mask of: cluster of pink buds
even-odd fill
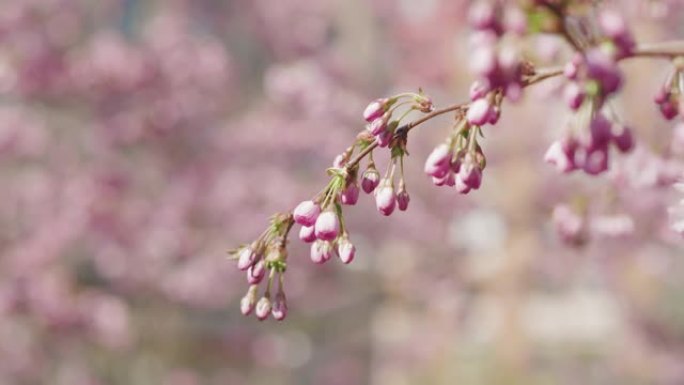
[[[259,320],[264,320],[270,316],[279,321],[284,319],[287,314],[287,304],[283,284],[283,280],[287,265],[286,239],[293,223],[292,215],[286,214],[276,214],[271,220],[270,226],[258,239],[248,245],[244,245],[229,253],[236,259],[238,269],[245,271],[249,287],[246,294],[241,300],[241,311],[245,316],[254,313]],[[259,287],[265,282],[266,287],[261,297],[259,297]],[[273,288],[277,283],[277,290],[274,296],[271,295]]]
[[[668,76],[666,80],[658,91],[654,99],[659,106],[662,114],[667,120],[672,120],[684,110],[684,97],[682,96],[684,93],[684,57],[677,57],[674,61],[674,68]]]
[[[610,120],[603,112],[598,112],[589,118],[589,128],[588,132],[580,130],[587,125],[580,119],[574,127],[574,131],[569,133],[563,138],[552,143],[545,155],[544,160],[548,163],[554,165],[559,172],[568,173],[580,169],[590,175],[597,175],[609,170],[610,147],[614,148],[621,153],[630,152],[634,146],[634,139],[631,129],[618,121],[613,115]]]
[[[407,93],[401,94],[388,98],[383,98],[375,100],[368,105],[364,111],[363,116],[367,123],[366,130],[373,136],[380,147],[388,147],[395,134],[401,120],[406,116],[408,112],[415,110],[425,113],[431,112],[434,108],[431,99],[423,94],[422,91],[418,93]],[[393,114],[402,106],[409,107],[399,119],[393,119]]]
[[[430,176],[435,185],[453,187],[461,194],[466,194],[472,190],[478,190],[482,181],[482,174],[486,164],[486,159],[477,141],[477,137],[480,133],[480,126],[470,124],[469,120],[461,117],[447,141],[435,147],[426,160],[424,171]]]

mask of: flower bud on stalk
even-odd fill
[[[248,283],[253,284],[257,284],[261,282],[264,277],[266,272],[266,268],[264,260],[260,260],[248,268],[247,273],[247,279]]]
[[[406,192],[405,184],[402,179],[399,185],[399,187],[396,198],[397,204],[398,207],[400,211],[406,211],[408,207],[410,199],[410,197],[407,191]]]
[[[272,314],[274,319],[278,321],[284,320],[287,315],[288,308],[287,307],[286,297],[284,292],[281,288],[276,294],[274,300],[272,308]]]
[[[382,98],[384,99],[377,99],[372,102],[368,105],[364,111],[363,116],[365,120],[369,123],[381,117],[385,113],[392,103],[390,99]]]
[[[370,163],[367,168],[364,172],[362,178],[361,185],[364,192],[368,194],[374,191],[378,185],[380,181],[380,175],[373,163]]]
[[[448,144],[444,143],[434,148],[426,160],[424,170],[426,174],[437,178],[441,178],[445,176],[449,169],[452,154]]]
[[[257,254],[254,250],[254,246],[250,245],[250,246],[245,247],[240,251],[237,266],[239,270],[246,270],[253,265],[257,258]]]
[[[334,240],[337,236],[339,232],[339,221],[336,213],[330,211],[326,211],[319,215],[316,221],[315,226],[315,231],[316,237],[320,240],[326,241],[330,241]]]
[[[261,321],[265,320],[270,315],[272,307],[270,299],[265,295],[257,302],[255,312],[256,317]]]
[[[376,206],[379,212],[384,215],[387,216],[391,215],[394,210],[396,202],[396,198],[393,187],[390,181],[386,179],[380,182],[380,186],[375,191]]]
[[[315,241],[316,239],[315,231],[314,226],[302,226],[299,233],[299,239],[306,243],[310,243]]]
[[[258,287],[255,283],[249,287],[249,288],[245,296],[241,300],[240,305],[241,311],[243,315],[249,315],[253,310],[255,306],[257,301],[256,296],[257,298],[257,293]]]
[[[313,201],[310,200],[301,202],[294,210],[293,213],[293,217],[296,223],[305,226],[312,226],[316,221],[320,213],[321,209],[319,205]]]
[[[342,204],[349,205],[354,205],[357,203],[359,195],[359,189],[358,184],[355,180],[354,182],[348,184],[346,188],[341,192],[340,196],[340,200]]]
[[[348,264],[352,262],[355,256],[355,247],[349,240],[347,234],[343,234],[338,240],[337,245],[337,253],[340,259],[344,264]]]
[[[332,248],[330,242],[318,240],[316,240],[311,246],[310,259],[316,264],[322,264],[328,261],[332,256]]]

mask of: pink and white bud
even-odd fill
[[[496,52],[494,46],[485,44],[475,49],[470,56],[469,64],[472,72],[481,77],[488,78],[496,73],[498,66]]]
[[[396,203],[396,197],[392,186],[389,181],[386,180],[381,183],[380,187],[376,189],[375,194],[376,206],[379,212],[384,215],[387,216],[391,215],[394,210]]]
[[[387,130],[388,126],[387,125],[390,117],[389,113],[385,113],[382,117],[376,119],[367,125],[367,129],[371,134],[375,136],[379,135]]]
[[[470,107],[469,107],[467,112],[466,117],[469,123],[475,125],[482,125],[488,123],[490,119],[493,112],[493,107],[489,101],[485,98],[481,98],[471,103]]]
[[[334,240],[337,236],[339,232],[339,221],[337,215],[331,211],[327,211],[320,214],[317,219],[315,223],[315,233],[316,237],[320,240],[326,241],[330,241]]]
[[[678,105],[670,100],[667,100],[667,101],[661,104],[660,105],[660,109],[661,113],[665,119],[670,120],[674,119],[679,113],[679,109]]]
[[[586,153],[583,166],[583,170],[590,175],[597,175],[602,173],[608,170],[609,164],[609,155],[607,146],[602,147],[598,147],[587,150]]]
[[[440,178],[435,177],[431,177],[433,182],[436,186],[454,186],[455,184],[455,173],[451,171],[448,171],[446,175]]]
[[[457,192],[461,194],[467,194],[471,191],[471,187],[463,181],[463,180],[459,174],[455,178],[455,183],[454,185]]]
[[[563,94],[564,99],[567,105],[573,110],[577,111],[582,104],[585,98],[585,94],[584,92],[577,82],[570,82],[565,86]]]
[[[252,312],[255,307],[257,301],[256,299],[258,287],[257,285],[251,285],[248,290],[245,296],[241,298],[240,306],[242,315],[248,315]]]
[[[473,28],[481,30],[494,28],[497,22],[495,9],[493,4],[489,1],[485,0],[478,0],[472,3],[468,11],[468,22]]]
[[[345,154],[339,154],[334,158],[333,165],[334,168],[343,168],[345,165],[347,161],[347,156],[346,158]]]
[[[319,205],[313,201],[309,200],[300,203],[293,211],[293,215],[295,222],[301,225],[306,226],[312,226],[316,221],[319,215],[321,210]]]
[[[340,198],[342,204],[349,205],[355,205],[358,201],[360,191],[357,183],[353,182],[348,185],[341,193]]]
[[[302,226],[299,233],[299,239],[302,241],[306,243],[310,243],[315,241],[316,237],[315,233],[314,226]]]
[[[471,101],[475,101],[475,100],[483,98],[490,90],[489,85],[479,80],[475,80],[477,81],[473,82],[470,88],[469,94]]]
[[[424,170],[426,174],[434,177],[441,178],[445,176],[449,170],[452,154],[448,145],[444,143],[434,148],[426,160]]]
[[[408,193],[403,185],[401,185],[397,193],[396,199],[397,203],[397,206],[400,211],[406,211],[408,207],[410,201],[410,197]]]
[[[363,115],[364,119],[369,123],[381,117],[385,112],[388,106],[388,99],[377,99],[371,102],[365,109]]]
[[[257,262],[248,268],[247,272],[247,280],[249,284],[257,284],[261,282],[265,275],[266,271],[266,266],[263,259]]]
[[[387,130],[380,133],[380,134],[376,136],[376,142],[380,148],[388,147],[393,137],[393,133]]]
[[[476,190],[480,187],[482,178],[482,171],[480,167],[469,153],[465,158],[458,175],[463,183],[467,185],[472,189]]]
[[[544,161],[555,166],[558,172],[565,173],[571,172],[577,168],[575,161],[575,154],[577,146],[576,141],[569,139],[554,141],[544,155]]]
[[[374,191],[378,185],[380,181],[380,174],[375,167],[370,167],[365,170],[362,177],[361,186],[364,192],[368,194]]]
[[[255,314],[257,318],[261,321],[265,320],[270,315],[272,307],[271,301],[268,297],[264,296],[257,302],[255,310]]]
[[[249,267],[253,265],[257,258],[257,254],[256,254],[251,246],[249,246],[244,248],[240,251],[237,265],[238,269],[244,271],[248,269]]]
[[[273,318],[278,321],[281,321],[285,319],[288,311],[286,298],[285,293],[280,289],[276,294],[273,302],[272,311]]]
[[[355,246],[351,243],[346,235],[339,239],[337,246],[337,252],[340,259],[344,264],[348,264],[352,262],[355,256]]]
[[[322,264],[328,261],[332,256],[332,247],[330,243],[326,241],[316,240],[311,246],[310,255],[310,259],[316,264]]]

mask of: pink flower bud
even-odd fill
[[[477,189],[480,187],[482,178],[482,172],[479,166],[469,153],[465,158],[458,175],[463,183],[467,185],[472,189]]]
[[[497,59],[495,49],[492,45],[485,44],[480,46],[474,50],[470,56],[469,63],[471,71],[481,77],[488,78],[496,72],[497,68]]]
[[[266,267],[263,259],[257,262],[248,268],[247,273],[247,280],[249,284],[259,284],[264,277],[266,272]]]
[[[377,119],[382,116],[385,112],[388,103],[388,99],[377,99],[369,104],[364,111],[363,116],[367,122],[371,122]]]
[[[600,48],[593,48],[586,52],[586,63],[588,76],[600,83],[603,95],[607,95],[617,91],[620,87],[622,83],[622,76],[615,59],[606,52]]]
[[[249,315],[253,310],[256,304],[256,298],[257,294],[258,286],[253,284],[249,288],[245,296],[241,300],[240,305],[242,315]]]
[[[471,103],[466,116],[469,123],[475,125],[483,125],[489,121],[493,112],[493,108],[489,101],[485,98],[481,98]]]
[[[410,197],[408,193],[402,185],[397,193],[396,199],[398,208],[401,211],[406,211],[408,207],[410,201]]]
[[[272,314],[275,320],[282,321],[287,315],[287,311],[288,311],[286,298],[285,293],[281,290],[279,290],[274,299],[272,310]]]
[[[336,168],[343,168],[347,161],[347,156],[346,158],[345,154],[340,154],[336,156],[333,162],[333,167]]]
[[[355,247],[349,240],[347,236],[342,236],[338,242],[337,248],[337,252],[339,257],[341,261],[345,264],[352,262],[355,256]]]
[[[357,203],[359,195],[359,190],[358,183],[355,182],[350,184],[341,192],[341,196],[340,196],[342,204],[349,205],[354,205]]]
[[[479,80],[475,80],[477,81],[473,82],[470,88],[469,94],[471,101],[474,101],[482,98],[489,92],[490,88],[488,85]]]
[[[565,243],[574,244],[579,244],[583,242],[584,238],[584,220],[574,212],[567,205],[560,205],[554,208],[552,216],[552,221],[558,235]]]
[[[270,300],[268,297],[264,296],[257,302],[255,312],[256,317],[261,321],[265,320],[270,314],[272,305]]]
[[[299,239],[306,243],[310,243],[315,241],[316,237],[315,233],[314,226],[302,226],[299,233]]]
[[[558,172],[567,173],[576,169],[575,156],[577,146],[576,141],[569,139],[556,141],[551,144],[544,157],[544,161],[555,166]]]
[[[660,105],[660,109],[661,113],[665,119],[670,120],[674,119],[679,113],[679,108],[677,104],[669,100],[668,100]]]
[[[371,134],[375,136],[379,135],[387,130],[387,125],[390,117],[389,113],[385,113],[382,117],[376,119],[367,125],[367,129]]]
[[[237,265],[238,269],[243,271],[248,269],[256,261],[257,257],[256,253],[253,251],[252,247],[244,247],[240,252]]]
[[[496,24],[496,15],[494,5],[490,2],[486,0],[478,0],[472,3],[468,11],[468,23],[475,29],[480,29],[480,30],[493,28]]]
[[[322,264],[329,260],[332,256],[332,247],[330,243],[325,241],[317,240],[311,245],[310,255],[311,261],[317,264]]]
[[[613,142],[619,151],[623,153],[627,153],[631,151],[634,147],[634,139],[631,128],[621,125],[614,125],[613,127],[612,138]]]
[[[388,146],[390,143],[393,137],[393,133],[387,130],[386,130],[377,135],[376,137],[376,141],[379,147],[383,148]]]
[[[375,194],[376,205],[379,212],[384,215],[387,216],[391,215],[395,208],[396,200],[394,190],[388,180],[383,181],[378,189],[376,189]]]
[[[317,219],[315,223],[315,234],[317,238],[321,240],[328,241],[334,240],[337,236],[339,232],[339,222],[337,216],[333,211],[327,211],[320,214]]]
[[[605,116],[601,114],[596,114],[590,123],[590,132],[591,136],[589,146],[590,148],[599,147],[605,147],[611,139],[612,135],[611,130],[612,124]]]
[[[295,222],[304,226],[312,226],[316,221],[321,211],[320,206],[316,203],[310,200],[300,203],[293,211],[293,215]]]
[[[570,82],[565,86],[563,96],[568,106],[573,110],[577,110],[582,104],[586,95],[579,85],[575,82]]]
[[[368,194],[375,190],[378,185],[380,181],[380,175],[378,171],[373,167],[368,167],[365,171],[362,177],[361,185],[364,192]]]
[[[433,182],[436,186],[454,186],[455,184],[455,173],[451,171],[448,171],[446,175],[440,178],[435,177],[431,177]]]
[[[455,178],[455,188],[458,193],[463,194],[467,194],[470,192],[471,188],[468,184],[465,183],[459,173]]]
[[[603,147],[598,147],[587,150],[586,155],[584,161],[583,169],[587,174],[592,175],[597,175],[604,172],[608,170],[609,158],[608,150],[607,145]]]
[[[426,161],[424,170],[428,175],[439,178],[444,177],[447,173],[449,169],[452,154],[448,145],[443,143],[434,148],[428,157]]]

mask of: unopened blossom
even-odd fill
[[[607,119],[603,114],[596,114],[590,123],[590,141],[589,145],[590,149],[607,146],[612,137],[612,122]]]
[[[311,246],[310,253],[310,257],[311,261],[317,264],[322,264],[326,262],[331,259],[333,250],[330,242],[320,240],[316,240]]]
[[[445,176],[439,178],[435,177],[432,177],[433,184],[437,186],[454,186],[455,184],[455,175],[457,174],[452,171],[450,169]]]
[[[565,86],[563,94],[564,100],[570,109],[577,111],[584,101],[585,97],[585,93],[577,82],[570,82]]]
[[[476,190],[480,187],[482,179],[482,171],[472,155],[468,154],[465,158],[464,162],[461,166],[458,176],[461,180],[461,181],[467,185],[472,189]]]
[[[376,206],[379,212],[384,215],[387,216],[391,215],[394,210],[396,203],[396,198],[393,187],[389,181],[386,180],[380,183],[382,184],[376,189],[375,194]]]
[[[586,152],[582,167],[585,173],[592,175],[597,175],[602,173],[608,170],[609,164],[609,156],[608,147],[605,145],[590,148]]]
[[[257,303],[255,309],[255,314],[258,319],[262,321],[266,319],[270,315],[272,307],[271,300],[267,296],[263,296]]]
[[[336,213],[331,211],[327,211],[320,214],[317,219],[315,223],[315,233],[316,237],[320,240],[326,241],[330,241],[334,240],[337,236],[339,232],[339,221]]]
[[[481,125],[485,124],[489,122],[494,111],[492,105],[487,98],[481,98],[471,103],[471,104],[466,115],[466,117],[469,123],[475,125]]]
[[[349,205],[355,205],[358,201],[360,190],[357,182],[352,182],[354,183],[349,183],[347,187],[340,193],[340,200],[342,204]]]
[[[408,193],[403,184],[401,184],[397,192],[396,198],[397,204],[398,209],[402,211],[406,211],[408,207],[410,199],[410,197]]]
[[[257,254],[251,246],[243,248],[239,253],[237,267],[241,270],[246,270],[255,262],[257,258]]]
[[[628,28],[627,24],[622,15],[612,10],[603,9],[599,14],[598,19],[598,24],[603,34],[609,38],[614,44],[618,51],[618,57],[622,57],[629,56],[632,52],[636,44],[632,35]]]
[[[337,253],[341,261],[346,264],[352,262],[355,256],[355,251],[356,251],[355,247],[349,240],[348,236],[344,235],[338,240],[337,245]]]
[[[457,192],[461,194],[467,194],[471,191],[471,187],[463,181],[463,180],[459,174],[455,178],[454,182],[454,186]]]
[[[367,125],[367,129],[372,135],[377,136],[388,130],[388,122],[390,117],[389,113],[385,113],[384,115],[374,120]]]
[[[245,296],[241,300],[240,305],[241,311],[243,315],[249,315],[253,310],[256,305],[257,300],[257,296],[258,286],[253,283],[249,288]]]
[[[266,271],[265,260],[260,260],[248,268],[247,272],[247,279],[248,283],[253,284],[257,284],[261,282],[265,275]]]
[[[614,124],[611,131],[612,135],[612,140],[616,147],[620,152],[625,153],[630,152],[634,147],[634,137],[632,131],[629,127],[622,125],[618,124]]]
[[[287,315],[287,311],[288,311],[286,298],[285,293],[280,289],[276,294],[273,301],[272,308],[271,312],[274,319],[278,321],[282,321]]]
[[[389,99],[377,99],[370,103],[365,109],[363,115],[364,119],[369,123],[379,118],[384,114],[388,107]]]
[[[376,168],[371,165],[365,171],[362,176],[361,185],[364,192],[368,194],[374,191],[380,182],[380,175]]]
[[[386,130],[377,135],[376,137],[376,141],[379,147],[383,148],[388,146],[390,143],[393,136],[393,132]]]
[[[299,239],[303,241],[303,242],[310,243],[315,241],[316,239],[315,231],[314,226],[302,226],[299,232]]]
[[[300,224],[304,226],[312,226],[316,221],[320,213],[321,209],[319,205],[316,202],[309,200],[301,202],[294,210],[293,213],[293,217],[296,223]]]
[[[449,169],[452,154],[449,146],[445,143],[443,143],[434,148],[426,160],[424,170],[426,174],[435,177],[440,178],[446,175]]]
[[[564,173],[570,172],[576,169],[577,165],[575,162],[575,155],[577,147],[577,142],[570,138],[564,138],[566,139],[554,141],[544,155],[544,161],[555,166],[558,171]]]

